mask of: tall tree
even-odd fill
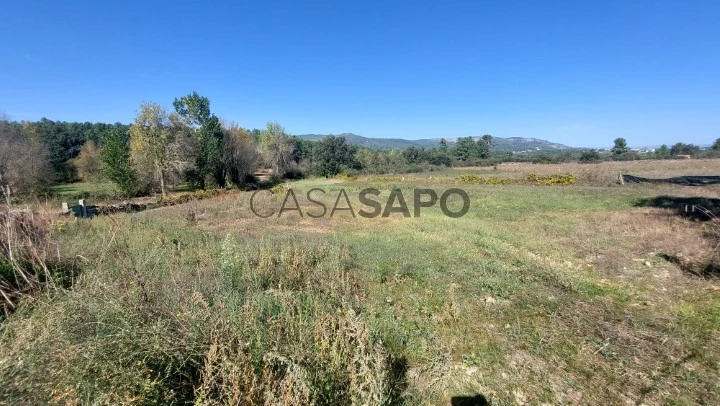
[[[171,168],[174,155],[174,136],[167,111],[157,103],[145,103],[140,106],[140,110],[135,118],[134,122],[130,129],[130,143],[132,155],[137,164],[144,161],[152,165],[159,183],[162,195],[166,197],[166,174]]]
[[[292,159],[296,164],[300,164],[304,160],[308,160],[312,158],[313,147],[316,142],[302,139],[296,136],[289,137],[290,147],[292,150]]]
[[[700,152],[700,148],[698,146],[691,144],[686,144],[679,142],[671,147],[670,151],[670,155],[674,156],[681,155],[694,155]]]
[[[130,138],[127,132],[117,126],[107,129],[101,136],[101,141],[100,158],[103,164],[103,173],[108,179],[117,185],[123,195],[130,198],[135,193],[136,185],[136,176],[132,166],[130,151]]]
[[[61,183],[74,181],[76,177],[76,169],[73,160],[77,158],[87,141],[93,141],[97,146],[101,136],[112,124],[84,122],[86,123],[53,121],[44,118],[39,121],[33,122],[12,123],[13,126],[19,127],[27,140],[31,140],[33,144],[41,144],[46,153],[46,158],[50,169],[45,175],[47,176],[46,183]],[[122,124],[114,124],[123,127],[130,127]]]
[[[347,143],[345,137],[336,137],[331,135],[317,142],[315,146],[313,156],[316,167],[316,171],[318,175],[328,177],[336,175],[346,169],[359,169],[359,163],[355,158],[356,148],[352,145]]]
[[[447,142],[445,138],[441,138],[439,142],[439,150],[445,153],[449,152],[448,151],[448,146]]]
[[[285,172],[289,167],[293,151],[292,146],[284,129],[280,124],[272,122],[268,122],[265,129],[260,136],[260,148],[267,164],[271,165],[275,173],[279,176],[283,176]]]
[[[437,149],[433,148],[429,153],[427,159],[428,163],[434,165],[443,166],[447,166],[447,167],[451,166],[451,160],[446,151],[440,150],[442,149]]]
[[[655,157],[659,159],[665,159],[669,157],[670,155],[670,150],[667,145],[663,144],[655,151]]]
[[[196,182],[201,188],[205,189],[205,176],[212,175],[219,187],[224,187],[226,183],[226,171],[223,164],[222,147],[224,133],[219,120],[215,115],[211,114],[209,99],[194,92],[186,96],[175,99],[173,103],[175,111],[192,130],[197,137],[199,146],[196,156]]]
[[[720,138],[717,138],[711,148],[716,151],[720,151]]]
[[[408,164],[416,164],[421,163],[427,159],[429,154],[421,147],[417,147],[414,146],[407,148],[401,152],[402,155],[405,159]]]
[[[628,149],[626,141],[624,138],[616,138],[614,141],[614,145],[611,150],[612,153],[615,158],[617,158],[628,152]]]
[[[17,173],[16,166],[17,164],[15,160],[16,155],[24,148],[22,135],[18,126],[11,123],[4,117],[0,117],[0,193],[5,199],[8,205],[10,204],[11,186],[16,181],[13,176]]]
[[[0,118],[0,189],[0,196],[4,196],[9,201],[11,193],[31,195],[38,195],[48,191],[52,170],[45,145],[31,132],[27,132],[28,129],[16,123],[12,123]]]
[[[491,148],[493,144],[493,138],[490,134],[486,134],[481,137],[477,142],[477,146],[478,156],[483,159],[486,159],[490,157]]]
[[[468,136],[468,137],[459,138],[457,142],[453,151],[457,159],[463,161],[467,161],[478,156],[477,151],[477,146],[475,142],[472,137]]]
[[[82,147],[78,156],[74,159],[72,161],[78,175],[83,181],[99,181],[102,177],[102,162],[100,156],[100,151],[95,142],[91,138]]]
[[[72,182],[75,178],[75,172],[70,160],[77,157],[85,141],[81,126],[77,123],[73,123],[57,122],[43,118],[38,122],[30,124],[31,131],[38,136],[47,147],[49,154],[48,158],[53,172],[53,181],[57,183]]]
[[[238,187],[244,186],[247,182],[248,177],[253,174],[257,166],[259,159],[253,138],[249,131],[234,124],[223,128],[225,132],[223,143],[223,159],[230,181]]]

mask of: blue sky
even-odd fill
[[[128,1],[116,2],[44,2],[26,1],[4,2],[0,30],[0,110],[14,120],[49,119],[71,121],[131,122],[140,102],[153,101],[170,107],[173,98],[195,91],[211,99],[211,109],[219,116],[249,128],[263,127],[266,121],[278,121],[292,134],[352,132],[371,137],[426,138],[478,135],[537,137],[574,146],[610,146],[615,137],[625,137],[632,147],[681,141],[707,145],[720,136],[720,1],[370,1]]]

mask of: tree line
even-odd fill
[[[459,138],[451,147],[445,139],[441,139],[438,146],[430,149],[413,147],[402,150],[379,150],[351,145],[342,137],[329,136],[319,141],[309,141],[289,135],[279,123],[269,122],[264,129],[247,129],[235,123],[227,123],[212,113],[209,99],[194,92],[172,100],[172,109],[153,102],[140,104],[132,124],[74,123],[42,119],[36,122],[15,122],[0,118],[0,183],[6,196],[12,193],[38,196],[48,192],[51,186],[78,181],[113,181],[124,196],[145,195],[156,192],[165,195],[172,186],[184,183],[195,189],[234,187],[246,188],[258,185],[255,175],[258,168],[271,169],[275,180],[313,175],[329,177],[344,173],[408,173],[454,166],[491,165],[505,161],[558,162],[573,160],[592,162],[611,159],[672,158],[684,155],[715,157],[720,155],[720,138],[708,152],[690,144],[678,143],[670,147],[662,146],[650,154],[641,154],[628,148],[625,139],[617,138],[608,153],[592,150],[533,155],[494,152],[492,135]]]
[[[489,134],[476,142],[472,137],[461,138],[452,149],[444,139],[436,149],[414,148],[402,150],[381,151],[349,144],[344,137],[329,136],[319,141],[308,141],[289,135],[279,123],[269,122],[264,129],[247,129],[237,124],[224,121],[212,113],[209,99],[194,92],[173,100],[171,109],[154,102],[140,104],[132,124],[80,123],[53,121],[44,118],[36,122],[0,120],[0,183],[16,194],[41,195],[54,185],[80,181],[96,182],[110,180],[126,196],[146,195],[155,192],[165,195],[170,187],[184,182],[196,189],[254,186],[257,182],[255,175],[257,168],[269,168],[276,179],[301,177],[309,174],[328,177],[343,173],[354,173],[365,171],[369,173],[414,172],[431,167],[446,167],[459,162],[470,164],[476,160],[489,158],[492,138]]]
[[[602,153],[595,149],[586,150],[581,153],[577,161],[587,163],[597,162],[605,160],[618,160],[623,161],[645,159],[673,159],[690,157],[697,158],[720,158],[720,138],[716,139],[713,145],[708,149],[704,149],[697,145],[678,142],[670,147],[664,144],[652,151],[648,151],[643,153],[631,150],[628,146],[625,138],[616,138],[613,142],[614,144],[608,153]]]

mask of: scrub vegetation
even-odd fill
[[[471,197],[470,211],[460,219],[445,216],[438,205],[422,208],[419,216],[355,217],[347,210],[315,218],[292,211],[260,219],[249,210],[252,191],[233,189],[195,199],[191,193],[168,190],[163,200],[174,204],[134,213],[117,213],[83,220],[59,216],[54,207],[38,201],[3,211],[0,247],[0,288],[3,313],[0,328],[0,404],[449,404],[453,397],[482,395],[492,404],[720,404],[720,313],[718,185],[699,188],[656,184],[618,185],[618,172],[648,177],[718,174],[720,160],[607,161],[599,164],[501,164],[494,167],[452,167],[428,174],[362,175],[288,180],[270,192],[256,194],[260,210],[277,212],[291,187],[304,213],[319,211],[305,194],[315,187],[327,192],[311,195],[331,208],[342,189],[357,212],[361,189],[378,188],[383,206],[393,189],[399,189],[412,207],[414,190],[461,188]],[[686,206],[704,207],[703,213],[686,211]],[[61,192],[83,193],[79,188]]]

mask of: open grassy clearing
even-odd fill
[[[1,326],[0,395],[8,404],[61,403],[247,403],[270,399],[280,402],[448,404],[452,396],[481,393],[494,404],[720,404],[720,282],[693,274],[667,258],[682,258],[682,264],[707,263],[717,258],[716,224],[690,221],[672,209],[651,207],[656,196],[717,198],[720,187],[691,188],[671,185],[614,185],[618,171],[651,177],[720,173],[719,160],[605,163],[596,165],[504,165],[494,168],[465,168],[378,181],[369,177],[351,181],[311,179],[290,183],[305,213],[320,211],[306,200],[305,193],[316,186],[328,193],[312,195],[329,205],[327,216],[315,219],[292,212],[261,220],[249,210],[251,192],[232,193],[203,201],[85,221],[55,221],[53,231],[65,258],[72,258],[80,275],[73,289],[29,298]],[[424,209],[420,218],[354,218],[347,212],[328,213],[342,187],[358,211],[357,191],[367,187],[380,188],[383,206],[391,188],[400,188],[410,204],[413,187],[462,187],[471,197],[471,211],[460,219],[445,218],[438,207]],[[573,173],[579,178],[575,186],[497,185],[460,184],[455,178],[470,173],[520,179],[528,173]],[[260,193],[262,209],[279,208],[284,196]]]
[[[53,186],[50,190],[49,200],[55,205],[58,201],[65,201],[71,204],[77,199],[89,199],[92,203],[124,200],[128,200],[120,192],[115,184],[108,182],[77,182]],[[184,183],[176,186],[170,190],[171,194],[179,194],[191,192],[191,188],[188,184]],[[133,199],[143,201],[156,200],[157,198],[146,197]]]
[[[108,199],[116,197],[117,193],[116,187],[113,183],[107,182],[100,183],[86,182],[77,182],[68,184],[53,186],[51,189],[51,193],[59,198],[74,199],[87,198],[91,197],[95,198]]]

